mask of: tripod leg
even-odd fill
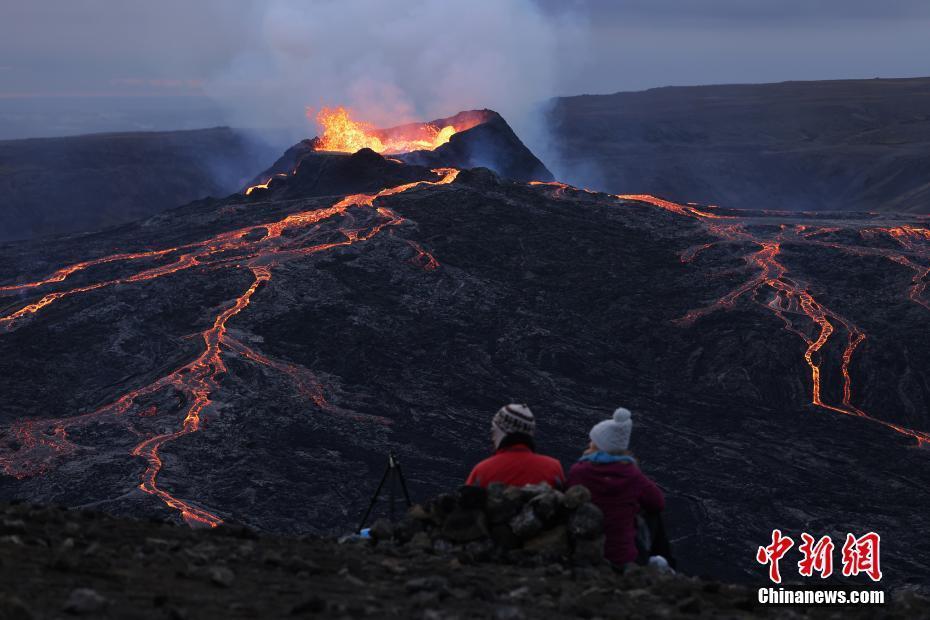
[[[399,463],[396,467],[397,471],[397,476],[399,480],[408,509],[412,504],[402,471]]]
[[[391,467],[391,471],[389,491],[389,511],[391,524],[396,522],[396,499],[395,495],[396,479],[397,476],[396,467]]]
[[[363,529],[378,498],[391,470],[390,465],[386,470],[377,488],[357,530],[359,532]]]

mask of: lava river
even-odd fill
[[[0,318],[0,333],[12,331],[59,300],[100,289],[161,278],[192,269],[211,270],[222,269],[245,270],[252,278],[247,288],[213,318],[211,326],[200,334],[204,347],[195,359],[142,387],[132,389],[111,402],[87,414],[57,419],[15,421],[8,431],[13,440],[0,448],[0,468],[6,474],[20,478],[42,474],[79,447],[69,440],[69,431],[103,422],[117,424],[138,435],[129,418],[158,415],[158,408],[140,406],[140,400],[163,390],[173,390],[183,396],[185,414],[174,431],[141,437],[130,453],[144,461],[139,488],[176,511],[191,526],[215,526],[223,522],[220,517],[190,500],[180,499],[158,485],[163,464],[160,452],[165,445],[203,428],[203,415],[227,370],[224,356],[234,354],[287,375],[300,393],[325,411],[349,415],[370,422],[386,424],[385,419],[343,411],[326,401],[321,384],[309,370],[262,354],[232,337],[227,330],[228,322],[255,302],[262,288],[273,279],[273,268],[287,261],[366,241],[403,222],[403,217],[375,203],[379,198],[404,192],[417,187],[452,183],[459,172],[455,168],[434,169],[439,180],[407,183],[372,194],[349,195],[328,208],[298,212],[277,220],[216,235],[205,240],[166,249],[110,255],[61,268],[43,279],[0,287],[0,295],[23,295],[65,282],[72,275],[100,265],[118,262],[125,263],[175,257],[164,265],[143,269],[125,277],[97,280],[83,285],[47,293]],[[426,270],[435,269],[439,262],[416,242],[408,242],[416,254],[410,261]],[[341,216],[339,239],[320,231],[318,223]],[[371,210],[371,224],[358,226],[352,208]]]
[[[924,295],[930,271],[930,230],[918,226],[864,227],[855,231],[864,240],[883,237],[894,242],[896,249],[845,244],[827,240],[839,227],[780,224],[775,232],[768,234],[756,232],[766,226],[751,226],[753,217],[766,216],[767,212],[737,216],[715,213],[713,208],[700,208],[694,204],[680,204],[652,196],[641,195],[613,195],[616,199],[643,203],[698,221],[717,241],[685,249],[680,256],[682,263],[690,263],[703,251],[723,243],[748,244],[758,249],[743,258],[750,270],[747,279],[711,304],[691,311],[675,322],[680,326],[688,326],[711,312],[733,308],[739,299],[746,298],[777,316],[788,330],[803,340],[805,347],[801,356],[811,376],[810,402],[818,408],[867,420],[914,439],[918,446],[930,446],[930,433],[896,424],[870,415],[854,404],[854,388],[849,366],[856,351],[866,338],[865,332],[851,321],[818,300],[807,284],[792,277],[780,258],[785,243],[831,249],[857,256],[878,256],[904,266],[914,273],[906,295],[909,300],[929,310],[930,306]],[[842,378],[840,402],[828,402],[824,395],[824,352],[838,338],[840,347],[838,375]],[[532,182],[531,185],[544,186],[562,196],[571,191],[597,195],[589,190],[575,188],[561,182]]]
[[[732,308],[738,299],[746,297],[772,312],[784,322],[785,328],[800,337],[806,346],[802,357],[811,375],[811,403],[817,407],[834,412],[863,418],[915,439],[919,445],[930,445],[930,433],[905,427],[871,416],[853,404],[853,384],[849,369],[853,354],[867,336],[857,325],[817,300],[806,284],[791,277],[788,270],[779,260],[783,244],[787,242],[826,247],[857,255],[876,254],[908,267],[915,272],[908,294],[909,299],[927,308],[927,302],[920,297],[930,265],[930,243],[919,247],[906,232],[901,251],[868,248],[824,241],[816,238],[834,231],[828,228],[781,224],[777,232],[767,237],[748,231],[749,227],[732,216],[723,216],[703,211],[688,205],[679,205],[651,197],[639,196],[617,196],[622,199],[638,200],[701,220],[707,231],[724,242],[747,242],[757,246],[759,250],[743,258],[755,271],[747,280],[709,306],[690,311],[678,321],[683,325],[691,324],[700,317],[716,310]],[[828,403],[823,398],[822,352],[837,333],[844,335],[839,373],[842,378],[842,397],[839,403]],[[876,228],[865,234],[884,234],[901,241],[899,228]],[[713,243],[686,250],[682,256],[683,262],[689,262]],[[927,231],[923,229],[912,229],[917,236],[926,239]],[[807,325],[798,325],[798,321],[807,321]]]

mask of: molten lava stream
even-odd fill
[[[418,243],[409,239],[407,242],[417,253],[415,257],[411,259],[412,263],[420,267],[426,271],[431,271],[437,269],[440,265],[439,261],[429,252],[423,249],[423,247]]]
[[[151,252],[144,252],[117,254],[79,263],[62,268],[41,280],[25,283],[0,286],[0,293],[9,292],[19,292],[27,289],[40,287],[45,285],[64,281],[69,276],[76,272],[84,270],[90,267],[112,262],[135,260],[162,256],[176,251],[180,248],[172,248]]]
[[[420,181],[382,190],[375,194],[361,194],[348,196],[331,207],[295,213],[275,222],[260,224],[220,234],[203,241],[167,250],[159,250],[131,255],[139,258],[161,256],[184,249],[191,250],[170,264],[146,270],[127,277],[108,280],[66,290],[50,293],[6,316],[0,316],[0,329],[8,331],[15,328],[21,319],[30,317],[59,299],[115,285],[134,283],[154,279],[202,265],[202,260],[214,254],[236,251],[246,252],[249,259],[256,254],[263,256],[272,256],[283,242],[281,238],[284,230],[314,225],[335,215],[343,215],[349,207],[371,207],[375,199],[406,191],[419,186],[439,185],[453,183],[459,171],[453,168],[437,168],[432,171],[442,178],[437,181]],[[53,275],[29,285],[12,285],[9,290],[40,286],[62,281],[66,276],[58,277],[63,273],[70,273],[94,264],[122,260],[129,255],[115,255],[62,268]],[[265,235],[255,241],[247,240],[248,236],[266,230]],[[229,258],[224,262],[229,266],[234,266],[240,262],[238,258]],[[382,225],[374,233],[380,232]]]
[[[700,221],[708,232],[720,241],[687,248],[679,257],[683,263],[691,262],[698,253],[720,242],[749,242],[760,248],[745,258],[747,265],[757,267],[757,273],[709,306],[690,311],[675,323],[686,325],[713,311],[732,308],[741,297],[750,294],[754,297],[764,288],[774,291],[777,295],[770,303],[761,305],[774,313],[786,323],[786,328],[803,339],[807,346],[802,357],[810,370],[812,383],[811,404],[823,409],[868,420],[915,439],[919,446],[930,446],[930,433],[908,428],[873,417],[852,404],[853,388],[849,367],[856,349],[867,337],[856,325],[819,303],[810,291],[787,276],[787,269],[778,259],[786,230],[785,225],[773,238],[758,238],[748,231],[738,217],[709,213],[692,204],[683,205],[648,195],[613,195],[617,199],[647,203],[661,209]],[[856,248],[811,239],[815,236],[835,232],[839,228],[822,228],[808,232],[806,226],[795,227],[795,242],[834,247],[855,253],[882,255],[917,271],[908,294],[909,298],[930,309],[920,296],[925,288],[930,266],[924,267],[901,255],[882,250]],[[836,330],[831,320],[846,331],[848,337],[841,356],[840,374],[843,378],[842,405],[832,405],[823,400],[821,361],[817,360]],[[878,230],[893,237],[908,251],[930,262],[930,246],[919,245],[930,240],[930,231],[912,226]],[[797,302],[793,310],[810,320],[817,337],[812,338],[796,328],[784,314],[789,310],[782,306],[780,294]],[[558,194],[573,188],[563,183],[535,181],[529,184],[555,187]]]
[[[0,318],[0,325],[10,330],[20,318],[38,313],[57,299],[119,284],[130,284],[158,278],[197,267],[208,269],[248,268],[253,276],[250,286],[224,310],[214,317],[211,327],[201,333],[205,350],[193,361],[145,386],[125,393],[112,402],[88,414],[52,420],[14,422],[10,429],[19,446],[13,449],[0,445],[0,466],[5,473],[20,478],[39,474],[48,470],[55,459],[73,451],[75,446],[68,440],[67,431],[94,423],[116,421],[129,426],[124,416],[143,398],[170,387],[185,396],[186,410],[179,429],[143,439],[130,452],[146,462],[139,488],[179,512],[184,520],[192,526],[215,526],[223,522],[219,516],[176,497],[159,486],[158,479],[163,467],[161,451],[167,444],[201,429],[204,411],[211,405],[211,398],[227,368],[222,356],[226,350],[283,373],[292,379],[300,392],[324,410],[347,415],[362,422],[388,424],[389,420],[375,416],[363,416],[337,408],[325,401],[321,386],[311,372],[298,366],[274,360],[255,351],[228,335],[227,322],[250,305],[261,285],[271,280],[273,267],[285,261],[368,240],[379,234],[384,228],[402,223],[403,218],[386,207],[374,207],[375,200],[422,186],[449,184],[457,177],[458,169],[442,168],[433,171],[442,178],[437,181],[421,181],[385,189],[375,194],[359,194],[346,197],[331,207],[292,214],[278,221],[251,226],[212,237],[204,241],[166,250],[109,256],[64,267],[43,280],[11,287],[7,290],[39,287],[63,281],[68,275],[93,265],[114,261],[163,256],[182,250],[190,250],[167,265],[151,268],[126,277],[107,280],[49,294],[11,314]],[[375,222],[364,228],[340,228],[344,240],[319,242],[319,223],[339,215],[353,220],[347,209],[352,207],[373,209],[378,217]],[[221,260],[206,263],[200,262],[211,255],[236,251],[242,252]],[[309,232],[301,236],[284,237],[284,230],[309,227]],[[158,409],[151,406],[137,415],[144,417],[156,414]],[[266,232],[259,237],[249,237],[260,231]]]
[[[255,279],[248,289],[226,310],[217,316],[212,327],[203,333],[205,349],[199,358],[186,367],[188,371],[182,375],[178,372],[172,381],[176,388],[187,396],[191,401],[180,430],[150,438],[136,446],[131,455],[143,457],[148,465],[142,476],[140,487],[144,492],[157,496],[169,506],[176,509],[189,524],[204,524],[212,527],[222,523],[219,517],[177,499],[157,486],[157,477],[163,465],[158,452],[164,444],[199,430],[201,426],[201,412],[211,403],[210,396],[217,385],[217,377],[227,371],[221,356],[221,346],[226,330],[227,321],[249,305],[252,297],[261,284],[271,279],[270,269],[263,267],[250,267]]]
[[[885,228],[872,228],[858,231],[860,235],[866,238],[881,235],[888,235],[904,248],[906,255],[889,249],[864,246],[851,246],[838,243],[812,239],[816,236],[841,230],[836,228],[817,228],[807,233],[805,226],[797,226],[796,231],[805,243],[822,247],[827,247],[858,256],[880,256],[897,263],[914,272],[907,295],[910,300],[930,311],[930,301],[923,299],[930,273],[930,230],[909,226]],[[915,261],[923,261],[923,265]]]

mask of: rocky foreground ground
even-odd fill
[[[756,588],[640,569],[622,574],[606,568],[582,568],[542,562],[530,555],[514,555],[509,562],[477,563],[466,554],[408,545],[345,543],[324,539],[261,536],[238,526],[222,526],[214,530],[194,530],[162,522],[119,519],[98,513],[22,504],[0,505],[0,620],[81,616],[93,618],[177,618],[401,617],[406,618],[710,617],[733,618],[769,617],[904,618],[929,616],[930,601],[906,592],[891,594],[889,605],[852,608],[759,607],[755,604]]]

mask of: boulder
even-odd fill
[[[232,570],[224,566],[214,566],[208,569],[207,573],[210,580],[214,585],[227,588],[232,586],[235,580],[235,575]]]
[[[459,488],[456,494],[457,504],[459,508],[469,510],[484,510],[488,496],[488,492],[483,487],[467,485]]]
[[[409,544],[415,549],[418,549],[422,551],[433,549],[433,543],[427,532],[419,532],[412,537]]]
[[[97,615],[101,612],[109,605],[109,601],[94,590],[90,588],[77,588],[71,592],[63,608],[65,612],[77,615],[88,615],[92,614]]]
[[[498,523],[491,526],[490,533],[491,538],[495,545],[499,548],[506,551],[518,548],[520,545],[520,539],[514,533],[511,527],[506,523]]]
[[[596,565],[604,562],[604,549],[605,537],[602,535],[592,539],[579,538],[574,540],[572,556],[573,561],[577,564],[584,565]]]
[[[530,505],[526,505],[517,516],[511,519],[509,525],[516,536],[522,540],[525,540],[533,537],[543,530],[543,523],[537,515]]]
[[[526,485],[522,487],[519,487],[520,496],[524,502],[528,502],[537,496],[541,494],[547,493],[552,491],[552,487],[546,483],[540,483],[533,485]]]
[[[491,560],[496,546],[492,539],[487,538],[473,541],[466,544],[463,549],[463,557],[467,560],[484,561]]]
[[[516,515],[520,510],[523,507],[519,497],[512,494],[501,492],[499,493],[489,493],[487,498],[486,511],[489,522],[493,524],[502,523],[506,523]]]
[[[382,526],[386,535],[390,525],[394,543],[409,544],[410,548],[429,553],[453,554],[462,563],[502,558],[519,563],[534,563],[546,559],[564,564],[569,562],[578,566],[590,566],[603,562],[603,516],[600,510],[590,502],[590,493],[586,488],[577,486],[563,493],[545,484],[516,487],[493,484],[486,489],[475,487],[460,487],[453,493],[440,495],[422,505],[412,506],[405,518],[396,524],[378,523],[372,528],[373,539],[379,540]]]
[[[575,510],[582,505],[591,501],[591,493],[587,488],[581,485],[575,485],[567,490],[562,497],[562,505],[569,510]]]
[[[437,524],[441,524],[445,519],[447,515],[451,513],[456,509],[457,503],[455,496],[451,494],[444,494],[439,495],[428,502],[426,508],[431,517]]]
[[[591,503],[584,503],[577,510],[573,512],[569,520],[569,530],[573,538],[586,539],[593,539],[601,535],[603,531],[603,514],[599,508]]]
[[[558,516],[561,509],[562,494],[557,491],[550,489],[533,497],[528,504],[532,509],[544,525],[552,524]]]
[[[441,528],[441,536],[451,542],[464,543],[485,538],[489,536],[485,515],[481,510],[471,509],[459,509],[448,515]]]
[[[387,541],[392,539],[394,534],[394,525],[388,520],[383,518],[375,521],[372,525],[370,531],[372,538],[376,541]]]
[[[412,579],[405,582],[404,587],[407,594],[412,594],[424,591],[440,591],[448,588],[449,582],[445,577],[438,576],[420,577]]]
[[[547,558],[555,558],[568,557],[571,552],[567,527],[564,525],[558,525],[524,542],[523,549],[535,552]]]
[[[421,504],[415,504],[408,509],[407,514],[410,518],[420,521],[432,521],[432,514]]]
[[[417,533],[423,531],[425,526],[423,521],[408,514],[394,525],[394,531],[393,533],[395,541],[403,544],[409,541]]]

